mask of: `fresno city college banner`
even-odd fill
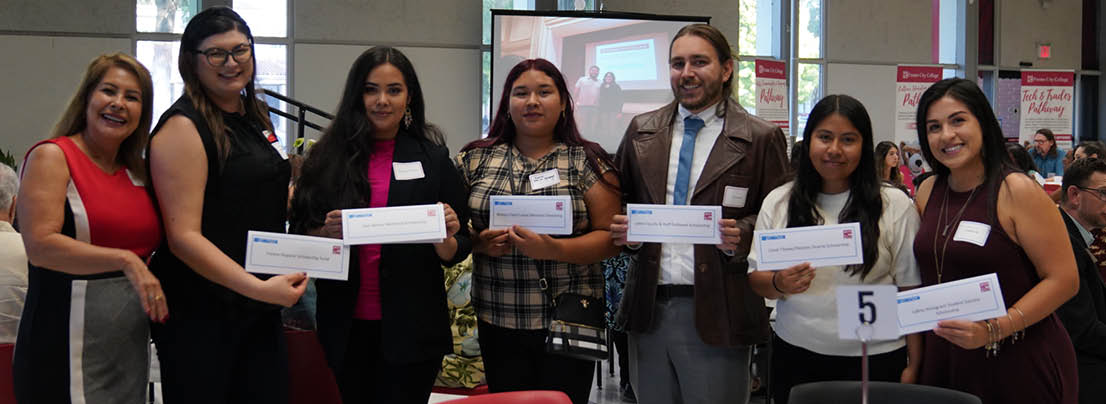
[[[1057,147],[1070,150],[1072,145],[1073,137],[1073,111],[1074,73],[1070,71],[1022,71],[1021,92],[1021,104],[1019,142],[1032,141],[1035,133],[1040,129],[1045,128],[1050,129],[1055,135]]]
[[[898,65],[896,79],[896,108],[894,136],[897,143],[902,142],[917,146],[918,138],[916,128],[916,114],[920,97],[931,85],[942,79],[943,74],[942,67],[935,66]]]
[[[785,136],[789,136],[789,118],[787,98],[786,62],[762,59],[755,59],[756,115],[779,126],[783,132]]]

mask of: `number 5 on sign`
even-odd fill
[[[893,340],[899,338],[897,302],[896,303],[897,287],[890,285],[854,285],[837,287],[837,297],[839,338],[843,340]]]

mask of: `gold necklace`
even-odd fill
[[[958,229],[959,220],[970,203],[978,187],[973,188],[969,196],[953,219],[946,222],[947,216],[948,200],[951,189],[947,181],[946,183],[946,190],[943,196],[942,205],[938,217],[938,225],[939,229],[943,225],[942,232],[934,232],[933,251],[937,275],[937,284],[941,283],[948,243],[949,239],[948,234],[949,230],[954,226]],[[939,256],[937,253],[937,244],[938,236],[945,238]]]

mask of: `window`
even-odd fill
[[[778,59],[782,53],[781,45],[782,39],[781,0],[741,0],[739,6],[739,32],[737,50],[740,55],[736,70],[737,80],[735,88],[737,100],[751,113],[756,114],[755,59],[760,58]]]
[[[153,115],[155,122],[165,110],[169,108],[184,92],[184,85],[178,70],[179,41],[145,41],[141,40],[136,42],[136,58],[150,70],[154,87],[154,96]]]
[[[135,56],[150,70],[154,86],[154,100],[153,111],[155,120],[184,93],[184,85],[178,70],[178,59],[181,34],[188,21],[202,9],[201,0],[136,0]],[[288,77],[289,29],[287,0],[283,2],[284,7],[274,7],[272,0],[234,0],[233,7],[247,22],[255,39],[256,85],[286,95],[290,87]],[[274,114],[270,116],[280,143],[287,147],[287,120]],[[265,98],[271,108],[285,109],[285,104],[269,97]]]
[[[199,10],[199,0],[137,0],[136,9],[136,32],[157,33],[173,33],[178,34],[182,33],[187,23]]]
[[[800,63],[798,68],[799,72],[798,79],[798,98],[796,104],[797,113],[791,115],[795,116],[796,138],[801,137],[809,113],[815,104],[823,97],[822,90],[823,65],[816,63]]]
[[[491,84],[491,34],[492,28],[491,9],[522,10],[533,10],[535,6],[535,0],[482,0],[483,7],[482,12],[482,45],[483,49],[482,56],[481,95],[482,102],[481,111],[482,116],[481,133],[486,136],[490,128],[491,120],[490,111],[492,106],[490,94]],[[559,0],[560,5],[567,3],[575,4],[575,0]],[[587,3],[591,3],[595,0],[588,0]]]
[[[287,0],[280,1],[264,0],[233,0],[233,9],[246,20],[254,37],[273,37],[282,38],[287,37],[288,27],[287,17],[288,11]]]
[[[797,30],[799,34],[798,46],[798,56],[802,59],[817,59],[822,58],[822,0],[799,0],[799,18]]]

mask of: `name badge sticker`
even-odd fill
[[[550,170],[530,175],[529,177],[531,186],[531,190],[536,190],[556,185],[560,183],[559,171],[555,168]]]
[[[393,172],[396,180],[409,180],[422,178],[426,177],[422,165],[420,161],[415,161],[413,162],[393,162]]]
[[[981,247],[984,246],[991,230],[991,226],[986,224],[972,221],[961,221],[959,224],[953,239],[955,241],[961,241],[971,243]]]
[[[264,130],[262,134],[264,135],[266,139],[283,160],[287,160],[288,156],[287,152],[283,149],[279,140],[272,132],[268,130]]]
[[[748,188],[742,187],[725,186],[724,194],[722,204],[723,207],[739,208],[743,208],[746,204]]]

